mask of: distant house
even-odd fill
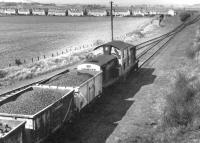
[[[21,15],[30,15],[30,10],[29,9],[21,8],[19,9],[18,10],[18,14]]]
[[[150,16],[153,16],[159,14],[159,12],[155,10],[150,10],[149,13]]]
[[[48,9],[48,15],[51,16],[66,16],[66,10],[64,9]]]
[[[93,10],[89,10],[88,12],[88,16],[107,16],[107,12],[108,11],[99,9],[95,9]]]
[[[75,9],[70,9],[67,11],[68,15],[69,16],[83,16],[84,15],[83,10]]]
[[[114,16],[130,16],[131,14],[130,10],[124,9],[115,9],[114,12]]]
[[[0,7],[0,12],[1,14],[5,14],[5,9],[1,8]]]
[[[107,11],[107,15],[110,16],[111,16],[111,10],[109,8]],[[112,10],[112,14],[114,15],[114,10]]]
[[[44,16],[45,14],[45,10],[41,8],[35,8],[33,9],[32,10],[32,14],[35,15],[39,15]]]
[[[55,16],[55,9],[48,9],[48,16]]]
[[[175,16],[176,15],[176,11],[172,9],[169,9],[167,13],[167,14],[171,16]]]
[[[13,8],[6,8],[4,12],[6,15],[16,15],[17,13],[17,9]]]
[[[135,16],[145,16],[147,13],[145,11],[136,9],[137,10],[132,10],[132,15]]]

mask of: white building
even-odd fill
[[[130,16],[131,14],[130,10],[122,9],[117,9],[115,10],[114,11],[114,16]]]
[[[45,10],[40,8],[34,8],[36,9],[32,9],[32,14],[35,15],[45,15]]]
[[[173,9],[169,9],[167,13],[167,14],[171,16],[175,16],[176,14],[176,13]]]
[[[66,10],[64,9],[48,9],[48,15],[51,16],[66,16]]]
[[[69,10],[68,11],[68,16],[83,16],[84,14],[82,10],[76,9],[71,9]]]
[[[88,13],[89,16],[107,16],[107,11],[105,10],[101,10],[98,9],[94,10],[89,10]]]
[[[5,14],[5,9],[1,8],[0,7],[0,12],[1,14]]]
[[[146,14],[144,11],[140,10],[133,10],[132,13],[133,16],[145,16]]]
[[[16,14],[16,9],[12,8],[6,8],[4,12],[5,14],[10,15],[16,15],[17,13]]]
[[[28,9],[21,8],[19,9],[18,10],[18,14],[21,15],[30,15],[30,10]]]
[[[157,11],[157,14],[161,15],[159,14],[167,15],[168,13],[169,12],[165,9],[160,9]]]

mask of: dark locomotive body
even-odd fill
[[[103,87],[106,87],[113,84],[114,83],[119,80],[125,80],[128,74],[131,70],[137,70],[138,68],[138,61],[136,58],[136,47],[130,44],[120,41],[113,41],[102,45],[95,48],[93,52],[94,56],[90,59],[89,59],[84,63],[78,66],[79,69],[94,70],[99,71],[97,70],[102,70],[103,74]]]

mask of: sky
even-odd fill
[[[127,5],[144,4],[156,4],[179,5],[188,5],[199,4],[200,2],[200,0],[112,0],[116,5]],[[66,4],[72,4],[76,3],[81,4],[104,4],[108,5],[110,1],[110,0],[0,0],[1,1],[8,2],[15,1],[13,2],[18,2],[31,1],[43,3],[49,3]]]

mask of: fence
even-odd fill
[[[14,62],[8,64],[9,67],[13,66],[17,66],[15,65],[19,66],[20,65],[33,63],[37,62],[41,60],[45,60],[45,59],[57,57],[59,56],[68,54],[69,55],[73,55],[73,54],[82,52],[86,50],[92,49],[94,45],[95,44],[88,44],[90,45],[85,45],[73,47],[69,47],[64,50],[60,51],[54,52],[48,55],[44,54],[36,57],[32,57],[28,59],[16,58]]]
[[[54,57],[67,54],[72,55],[76,53],[82,52],[86,50],[92,49],[95,46],[102,45],[100,44],[106,43],[106,41],[98,40],[95,42],[97,43],[84,45],[81,46],[69,47],[64,50],[51,53],[50,55],[46,55],[44,54],[36,57],[32,57],[28,59],[16,58],[14,62],[8,64],[8,67],[14,66],[18,65],[17,66],[25,64],[29,64],[40,61],[41,60],[47,59],[50,58],[54,58]],[[123,40],[128,36],[126,35],[123,35],[115,37],[116,41],[117,40],[125,41]]]

